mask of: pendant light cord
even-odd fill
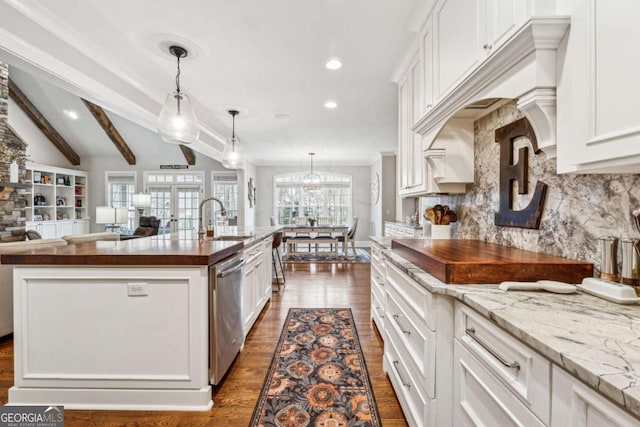
[[[181,72],[180,63],[180,55],[177,55],[177,66],[176,85],[176,91],[179,95],[180,93],[180,76]]]

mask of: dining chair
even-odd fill
[[[320,226],[327,226],[331,225],[331,221],[329,217],[318,217],[317,221],[317,225]],[[333,236],[331,232],[318,232],[316,237],[321,238],[333,238]],[[330,250],[333,251],[333,244],[329,242]],[[316,244],[316,252],[318,252],[318,244]]]
[[[308,225],[308,221],[307,217],[293,217],[292,220],[293,225],[304,226]],[[293,237],[289,237],[288,239],[303,238],[311,238],[311,236],[309,232],[296,232]],[[311,245],[309,244],[308,250],[311,251]],[[297,245],[295,248],[296,252],[297,250]]]
[[[357,256],[355,244],[355,236],[357,228],[358,222],[358,217],[354,217],[353,223],[346,236],[347,244],[351,243],[352,249],[354,256]],[[337,240],[341,243],[345,241],[345,235],[341,235],[337,236]],[[344,257],[348,256],[348,253],[344,253]],[[346,251],[348,252],[348,247]]]
[[[280,256],[279,247],[281,246],[283,239],[283,233],[280,231],[274,233],[273,237],[272,250],[272,254],[273,268],[275,273],[276,281],[278,285],[278,291],[280,291],[280,285],[285,286],[286,282],[285,272],[284,272],[281,255]],[[278,274],[278,268],[276,264],[276,258],[278,262],[282,276],[282,281],[281,283]]]

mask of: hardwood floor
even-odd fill
[[[352,309],[382,422],[385,427],[395,427],[407,425],[389,381],[382,369],[382,342],[375,327],[370,320],[370,264],[295,264],[287,266],[287,284],[280,293],[273,293],[271,301],[262,313],[246,340],[244,348],[225,379],[213,392],[214,408],[209,412],[96,411],[65,411],[65,426],[202,426],[231,427],[248,425],[288,310],[292,307],[348,307]],[[0,404],[7,403],[7,389],[13,385],[13,339],[0,339]]]

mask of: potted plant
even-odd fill
[[[316,219],[312,217],[310,217],[309,216],[308,221],[311,227],[313,227],[315,225]]]

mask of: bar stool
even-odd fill
[[[274,233],[272,245],[272,255],[273,267],[275,272],[276,280],[278,284],[278,291],[280,291],[280,282],[278,274],[278,269],[276,263],[276,259],[277,257],[280,267],[280,271],[282,275],[282,279],[283,279],[282,283],[283,287],[286,283],[286,280],[281,258],[278,248],[281,246],[282,242],[283,233],[280,231]]]

